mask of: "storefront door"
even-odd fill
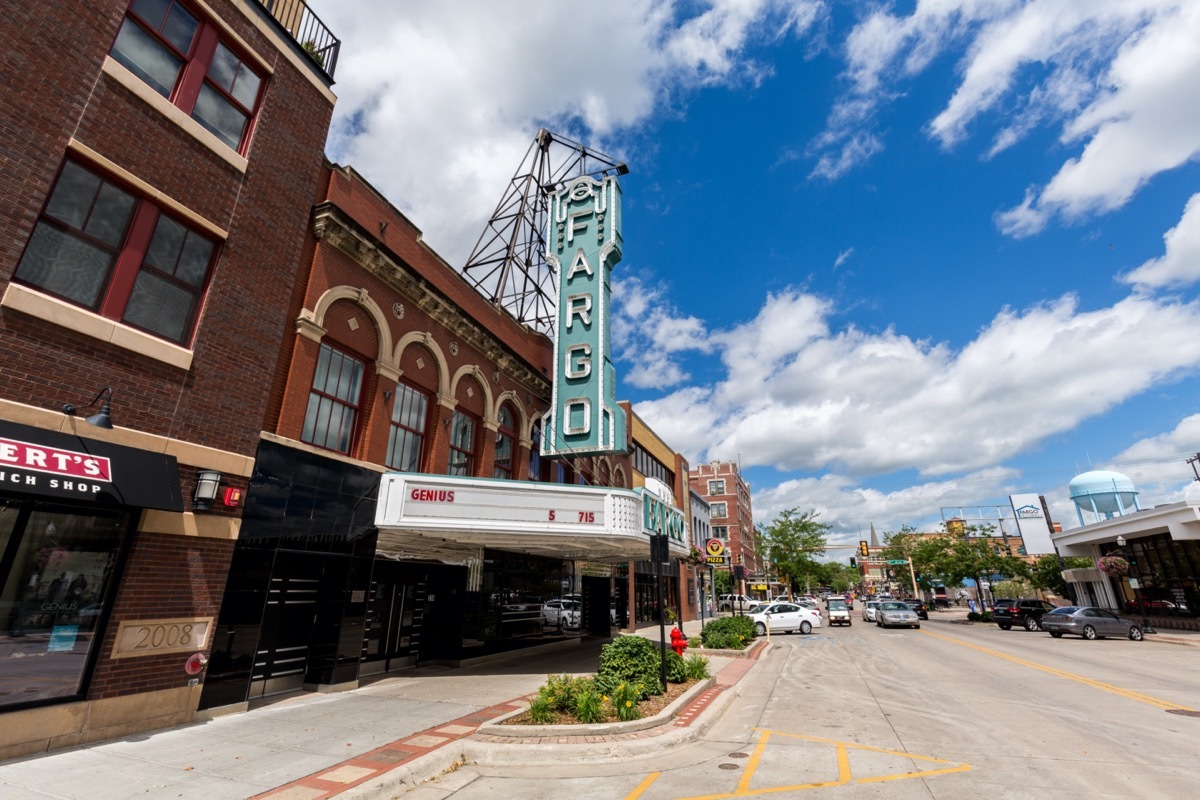
[[[425,594],[425,581],[401,564],[377,560],[374,565],[372,582],[368,593],[363,648],[363,657],[359,675],[370,675],[415,666],[419,642],[420,610]]]
[[[321,559],[310,554],[280,550],[277,555],[263,616],[260,640],[253,667],[249,695],[250,699],[299,689],[303,687],[314,626],[318,611],[319,592],[323,569]]]

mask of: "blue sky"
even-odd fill
[[[449,263],[461,266],[539,126],[547,127],[624,160],[624,259],[615,271],[618,394],[691,462],[737,458],[753,489],[756,521],[767,522],[783,508],[815,509],[844,541],[866,529],[935,528],[944,508],[1002,505],[1010,492],[1044,493],[1056,520],[1075,526],[1066,483],[1089,466],[1119,469],[1134,478],[1145,506],[1179,499],[1192,473],[1183,459],[1200,450],[1200,302],[1200,4],[1184,0],[951,0],[888,3],[749,0],[706,2],[639,0],[607,4],[485,0],[309,2],[342,41],[330,158],[354,166],[410,216]]]

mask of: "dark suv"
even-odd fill
[[[1036,631],[1041,629],[1040,620],[1045,613],[1055,608],[1052,604],[1036,599],[1020,599],[1006,600],[996,600],[992,611],[994,620],[1001,629],[1009,630],[1015,625],[1023,626],[1027,631]]]
[[[918,619],[929,620],[927,606],[923,600],[914,598],[905,598],[901,601],[909,606],[918,615]]]

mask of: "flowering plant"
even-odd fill
[[[1124,558],[1120,556],[1104,556],[1099,559],[1098,567],[1101,571],[1112,577],[1120,577],[1128,574],[1129,570],[1129,562]]]
[[[707,566],[707,556],[701,549],[694,545],[692,545],[687,556],[679,559],[685,564],[695,567]]]

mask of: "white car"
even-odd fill
[[[810,633],[813,629],[821,626],[821,616],[819,612],[793,603],[773,603],[748,616],[754,621],[756,630],[759,635],[765,635],[769,629],[771,633],[798,631],[804,634]]]
[[[862,620],[869,622],[876,622],[876,615],[880,605],[881,601],[877,600],[869,600],[864,603],[862,609]]]
[[[542,619],[545,624],[560,628],[578,628],[580,623],[581,605],[578,600],[553,600],[545,603],[542,607]]]

